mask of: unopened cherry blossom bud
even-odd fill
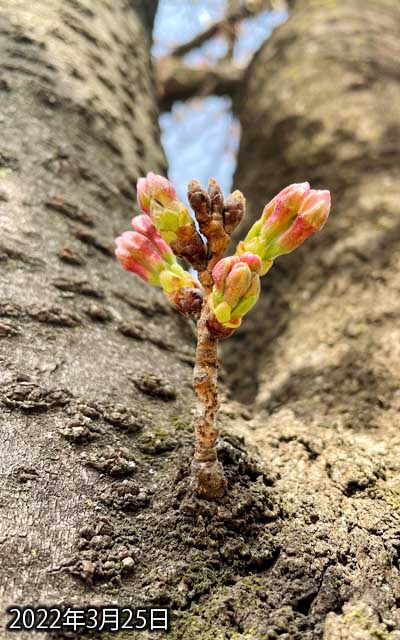
[[[151,284],[159,284],[159,275],[168,265],[158,251],[155,245],[144,235],[139,232],[125,232],[116,239],[116,255],[123,267],[127,270],[135,273]]]
[[[232,313],[231,320],[235,321],[237,317],[241,319],[244,315],[248,313],[258,300],[260,293],[260,280],[258,274],[253,273],[252,275],[250,284],[245,294],[234,308]]]
[[[162,238],[155,227],[149,215],[140,215],[132,218],[132,226],[134,230],[148,238],[155,246],[162,258],[169,264],[174,264],[176,261],[174,254],[170,247]]]
[[[235,253],[240,256],[244,251],[249,251],[259,256],[262,260],[262,276],[270,268],[273,259],[280,255],[291,252],[301,244],[308,237],[322,228],[329,214],[330,206],[330,196],[329,191],[321,191],[311,190],[309,183],[303,183],[290,185],[284,189],[267,204],[260,219],[251,228],[244,241],[240,242]]]
[[[249,253],[245,253],[240,256],[233,256],[225,258],[219,261],[214,268],[213,273],[214,286],[210,298],[210,306],[212,313],[210,328],[217,323],[226,328],[236,328],[240,325],[242,317],[252,308],[258,299],[260,291],[259,274],[261,270],[262,262],[259,256]]]
[[[260,273],[261,263],[260,257],[247,251],[240,256],[231,256],[221,259],[215,266],[212,273],[214,285],[214,290],[223,294],[227,278],[232,269],[238,264],[242,263],[247,264],[250,270],[256,273]]]
[[[193,220],[184,204],[178,199],[176,191],[170,181],[163,177],[150,172],[145,178],[140,178],[137,183],[137,193],[138,205],[145,213],[149,214],[157,230],[162,237],[171,247],[175,255],[187,259],[195,268],[200,270],[205,267],[206,257],[206,249],[197,231]]]
[[[225,285],[223,295],[223,301],[232,309],[235,307],[246,293],[251,283],[251,271],[249,267],[246,263],[239,262],[239,263],[233,266],[225,281]]]
[[[153,203],[157,203],[163,206],[167,206],[177,200],[177,193],[171,182],[165,177],[149,172],[145,178],[138,179],[137,184],[137,201],[140,208],[144,213],[150,214],[152,205]]]
[[[197,317],[200,311],[203,298],[202,288],[199,282],[179,265],[170,247],[161,237],[157,231],[149,215],[140,215],[132,220],[133,232],[125,232],[116,239],[116,255],[122,265],[126,270],[134,272],[147,282],[161,286],[165,294],[173,305],[186,316]]]
[[[125,248],[121,242],[122,238],[121,237],[117,239],[120,241],[117,245],[115,253],[122,267],[127,271],[132,272],[136,274],[142,279],[147,282],[151,284],[157,284],[154,280],[150,271],[143,266],[143,265],[133,258],[128,249]]]
[[[212,275],[214,285],[213,289],[214,295],[219,294],[222,298],[225,286],[226,279],[231,270],[241,259],[237,256],[229,256],[218,261],[213,270]]]
[[[308,182],[303,183],[294,184],[287,187],[283,190],[269,203],[264,208],[261,218],[262,225],[259,233],[265,242],[276,238],[278,234],[286,230],[295,218],[304,199],[310,193],[310,186]]]
[[[251,271],[259,275],[260,275],[261,270],[262,262],[259,257],[259,256],[250,252],[244,252],[240,257],[240,261],[246,263],[249,267]]]
[[[283,233],[272,241],[268,248],[266,257],[271,259],[280,255],[289,253],[302,244],[305,240],[323,227],[329,215],[331,202],[330,196],[330,192],[325,190],[311,190],[308,195],[303,201],[299,209],[298,214],[291,226]]]
[[[331,198],[329,190],[310,190],[309,194],[303,201],[299,210],[299,214],[306,219],[314,228],[321,229],[325,223],[329,215],[331,204]]]
[[[168,179],[150,172],[145,178],[140,178],[137,183],[137,195],[139,207],[146,213],[150,215],[158,231],[166,242],[170,243],[177,239],[177,230],[184,225],[193,223],[191,218],[187,209],[178,199],[176,190]]]

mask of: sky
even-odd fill
[[[208,96],[174,104],[171,112],[162,114],[160,118],[162,141],[169,163],[169,177],[176,187],[181,198],[185,199],[187,182],[194,177],[205,185],[211,176],[217,179],[227,195],[231,190],[240,138],[240,124],[232,114],[231,101],[228,97]],[[226,0],[160,0],[155,24],[153,52],[154,57],[164,57],[177,45],[185,42],[223,16],[226,8]],[[257,17],[243,21],[234,51],[234,59],[238,64],[245,65],[254,53],[271,33],[274,27],[286,20],[287,14],[282,9],[260,13]],[[222,37],[216,36],[200,48],[192,51],[183,58],[189,64],[212,64],[226,52],[226,45]]]

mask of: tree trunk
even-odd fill
[[[0,294],[0,383],[1,459],[0,578],[1,610],[12,605],[97,605],[112,602],[126,606],[169,605],[175,613],[175,637],[197,637],[204,615],[190,609],[203,598],[207,607],[208,593],[252,571],[261,571],[274,561],[278,548],[273,534],[279,512],[270,479],[247,453],[239,438],[224,438],[218,453],[226,471],[228,494],[216,504],[192,497],[190,467],[194,447],[192,378],[195,344],[192,327],[178,317],[155,290],[120,269],[113,257],[113,238],[126,228],[134,211],[135,180],[149,170],[165,173],[165,160],[161,149],[149,52],[149,30],[156,3],[121,0],[28,2],[17,0],[0,5],[0,91],[2,124],[0,158],[1,289]],[[237,408],[224,404],[219,422],[227,426],[235,418]],[[3,626],[10,619],[2,615],[1,637],[9,637]],[[21,631],[18,638],[31,638],[31,632]]]
[[[0,306],[0,415],[2,436],[0,544],[2,609],[13,603],[159,605],[173,608],[172,638],[189,640],[286,637],[296,640],[327,638],[367,637],[398,638],[399,478],[398,397],[392,374],[397,374],[396,263],[398,171],[393,150],[398,147],[396,39],[399,11],[394,0],[377,5],[354,0],[302,2],[257,57],[248,75],[246,103],[241,107],[244,131],[237,185],[247,193],[254,214],[268,197],[290,181],[307,179],[334,192],[334,213],[326,230],[294,256],[281,259],[267,278],[263,302],[246,320],[236,342],[234,365],[244,382],[245,370],[259,368],[258,385],[248,384],[244,397],[257,395],[258,410],[252,418],[248,408],[223,398],[218,422],[235,437],[225,435],[218,451],[228,479],[228,494],[215,504],[191,496],[189,471],[193,448],[191,381],[194,347],[189,325],[175,316],[156,292],[122,271],[112,258],[112,238],[126,227],[132,214],[135,179],[149,170],[166,171],[160,146],[148,49],[154,2],[57,0],[31,3],[15,0],[0,8],[0,89],[2,128],[0,154],[1,293]],[[249,453],[241,434],[257,443],[267,465]]]
[[[284,531],[281,555],[271,576],[263,582],[271,622],[278,619],[292,638],[320,637],[325,624],[325,638],[377,637],[400,637],[400,528],[399,343],[399,265],[400,129],[399,125],[400,81],[399,63],[400,7],[396,0],[369,1],[359,0],[299,0],[289,21],[278,29],[256,56],[248,72],[239,109],[243,131],[235,185],[246,194],[253,220],[259,216],[266,201],[287,184],[309,180],[312,187],[332,190],[332,214],[325,229],[292,255],[281,257],[265,279],[260,302],[225,348],[225,363],[230,376],[236,377],[236,396],[256,405],[255,417],[243,432],[280,477],[277,486],[283,502]],[[272,593],[283,596],[274,604]]]
[[[158,294],[121,270],[114,259],[113,237],[127,227],[134,211],[135,179],[149,170],[165,173],[165,159],[161,149],[149,51],[149,29],[156,3],[145,1],[137,9],[123,0],[100,0],[92,5],[78,1],[25,2],[16,0],[0,4],[0,98],[1,102],[0,183],[1,270],[0,325],[0,416],[2,437],[0,538],[1,542],[1,609],[12,603],[59,602],[64,598],[93,601],[85,586],[63,571],[62,563],[75,551],[79,528],[87,526],[99,534],[101,516],[108,511],[103,503],[114,499],[113,477],[122,477],[117,487],[135,471],[136,478],[125,489],[138,508],[147,504],[150,495],[141,491],[141,473],[148,481],[152,463],[139,464],[138,431],[147,426],[150,434],[185,412],[191,372],[186,362],[193,354],[193,340]],[[101,571],[87,554],[86,563],[77,569],[91,583]],[[120,553],[132,556],[130,541]],[[113,571],[118,579],[122,569],[116,563]],[[150,446],[143,439],[142,452]]]

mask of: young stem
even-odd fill
[[[194,479],[194,490],[200,496],[210,500],[223,496],[227,484],[222,467],[217,457],[216,444],[218,433],[216,425],[216,418],[218,410],[217,380],[218,370],[218,356],[217,352],[218,340],[210,335],[206,322],[209,311],[208,303],[205,299],[198,324],[198,338],[193,382],[198,399],[198,409],[199,413],[195,425],[196,448],[192,468]]]

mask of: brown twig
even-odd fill
[[[217,34],[225,29],[227,24],[231,27],[238,22],[271,7],[270,0],[251,1],[243,2],[239,7],[235,7],[226,13],[222,19],[212,24],[203,31],[195,36],[190,40],[176,47],[171,51],[170,55],[174,57],[181,57],[185,55],[195,48],[199,47],[205,42]]]
[[[222,19],[217,21],[195,36],[190,40],[172,49],[168,55],[156,62],[156,71],[159,106],[162,111],[169,111],[175,102],[181,100],[187,100],[193,97],[211,95],[225,95],[235,97],[245,75],[247,67],[241,66],[233,61],[233,52],[240,22],[247,18],[255,16],[262,11],[275,8],[275,0],[230,0],[228,9]],[[223,34],[227,41],[227,52],[215,64],[208,66],[199,66],[187,65],[182,61],[182,57],[218,34]],[[282,6],[292,11],[296,0],[282,0]]]
[[[201,232],[207,240],[207,263],[204,269],[198,274],[204,290],[204,300],[198,324],[198,339],[193,382],[198,399],[198,417],[195,425],[196,447],[193,464],[194,486],[196,493],[208,499],[214,499],[222,496],[225,490],[226,482],[222,466],[218,461],[216,447],[218,432],[216,422],[218,407],[217,378],[218,374],[218,340],[228,335],[233,331],[220,326],[216,332],[212,327],[212,314],[207,300],[211,293],[213,284],[212,271],[217,262],[221,259],[229,243],[231,232],[239,223],[244,213],[245,201],[241,193],[237,191],[230,195],[225,203],[221,189],[217,182],[211,178],[207,192],[195,179],[188,184],[188,198],[197,220]]]
[[[208,260],[206,269],[199,273],[199,278],[201,282],[206,289],[211,289],[212,285],[212,277],[211,273],[214,266],[223,255],[229,243],[230,235],[226,232],[224,224],[224,211],[225,207],[222,192],[220,187],[212,177],[209,181],[208,192],[194,179],[188,184],[188,199],[198,221],[201,233],[207,238],[207,256]]]
[[[218,433],[216,422],[218,407],[217,380],[218,370],[218,357],[217,352],[218,340],[209,333],[207,326],[207,320],[209,313],[208,304],[205,300],[198,324],[198,338],[193,383],[198,399],[198,410],[199,414],[195,424],[196,444],[195,455],[192,467],[194,479],[194,489],[197,494],[207,499],[214,499],[223,496],[227,484],[221,463],[217,460],[216,444]]]
[[[238,31],[238,23],[233,17],[240,8],[240,0],[228,0],[228,9],[226,23],[223,32],[226,40],[227,46],[227,50],[224,56],[220,60],[225,62],[232,61],[234,53],[234,49],[236,42]]]

